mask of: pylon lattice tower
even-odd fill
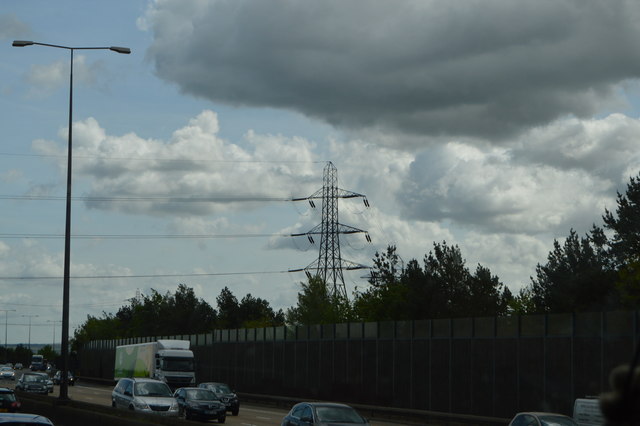
[[[315,275],[319,276],[327,286],[331,285],[332,294],[347,298],[346,287],[344,281],[343,270],[365,269],[369,267],[357,263],[342,259],[340,248],[340,234],[347,234],[364,233],[367,241],[372,242],[369,234],[364,230],[341,224],[338,219],[338,198],[363,198],[364,206],[369,207],[369,203],[365,195],[337,188],[337,170],[332,162],[328,162],[323,171],[323,187],[310,196],[303,198],[294,198],[293,201],[308,200],[312,208],[316,208],[313,200],[322,199],[322,219],[321,223],[305,233],[291,234],[291,236],[299,236],[306,235],[311,243],[314,243],[313,235],[319,234],[321,238],[318,259],[303,269],[291,270],[291,272],[304,270],[308,277],[312,277],[311,270],[316,270]]]

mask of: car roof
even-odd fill
[[[345,407],[354,409],[350,406],[346,404],[329,402],[302,402],[298,404],[295,405],[304,404],[305,404],[309,405],[313,407]]]
[[[22,424],[35,424],[54,425],[47,417],[41,416],[37,414],[21,413],[0,413],[0,424],[5,423],[14,423],[18,422]]]
[[[14,390],[9,388],[4,387],[0,387],[0,393],[14,393]]]

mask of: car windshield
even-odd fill
[[[540,416],[539,419],[542,426],[578,426],[571,418],[558,416]]]
[[[24,380],[26,382],[44,382],[44,378],[43,376],[35,375],[25,375]]]
[[[231,389],[225,384],[211,384],[210,386],[209,384],[209,389],[216,393],[232,393]]]
[[[187,399],[194,400],[207,400],[205,401],[217,400],[216,396],[212,391],[205,389],[193,389],[187,391]]]
[[[4,393],[0,393],[0,400],[3,401],[7,401],[12,402],[16,401],[16,398],[14,394],[13,393],[3,392]]]
[[[136,383],[134,390],[136,396],[162,396],[171,397],[172,395],[169,388],[166,384],[162,383],[150,382],[143,382],[141,383]]]
[[[356,411],[349,407],[319,406],[315,408],[317,418],[321,422],[350,423],[364,423],[363,419]]]
[[[190,372],[194,370],[194,363],[192,358],[167,358],[169,357],[163,359],[162,366],[163,370],[168,371],[181,371]]]

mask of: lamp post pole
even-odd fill
[[[35,317],[38,317],[38,315],[29,315],[25,314],[20,316],[24,317],[28,317],[29,319],[28,339],[28,349],[31,350],[30,341],[31,343],[31,319]]]
[[[113,46],[109,47],[74,47],[58,45],[22,40],[15,40],[11,45],[15,47],[23,47],[37,45],[65,49],[70,51],[70,70],[69,103],[68,138],[67,179],[66,208],[65,235],[65,246],[63,288],[63,307],[61,339],[61,355],[63,362],[61,370],[61,379],[59,399],[64,400],[68,400],[68,385],[67,381],[69,365],[69,319],[70,245],[71,219],[71,198],[72,176],[72,124],[73,102],[73,58],[75,50],[109,50],[124,54],[131,54],[130,48]]]
[[[52,347],[52,352],[55,352],[55,327],[56,323],[60,323],[61,325],[62,321],[60,320],[47,320],[47,322],[53,323],[53,328]]]
[[[13,309],[0,309],[0,311],[4,311],[5,313],[5,346],[4,344],[5,353],[4,362],[8,362],[8,351],[7,347],[8,333],[8,312],[14,312],[17,310]]]

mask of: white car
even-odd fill
[[[0,379],[5,380],[15,380],[15,371],[10,367],[6,366],[0,368]]]
[[[179,413],[179,406],[168,385],[161,381],[152,379],[138,378],[122,378],[118,382],[112,392],[112,407],[125,409],[147,413],[152,413],[157,415],[178,417]]]

